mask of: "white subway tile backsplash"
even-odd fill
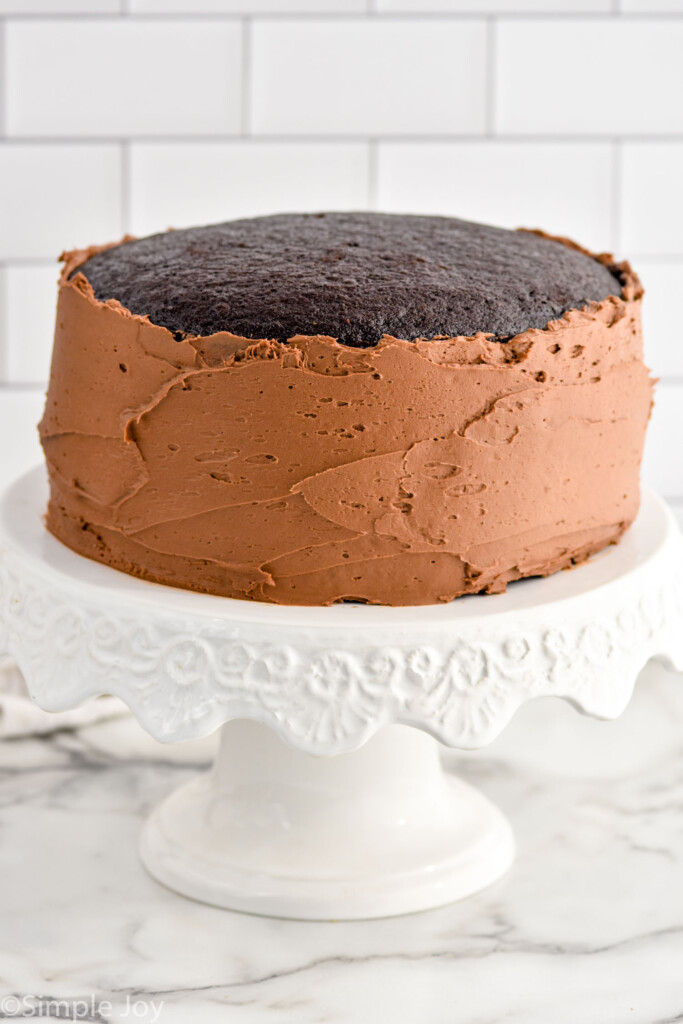
[[[4,297],[3,336],[5,340],[4,367],[4,381],[11,383],[42,383],[48,380],[54,327],[59,268],[56,261],[48,265],[6,266],[3,271],[4,282],[3,293]]]
[[[643,14],[664,13],[679,13],[683,12],[683,0],[619,0],[619,9],[624,13],[639,13]]]
[[[683,459],[675,456],[683,450],[683,385],[663,382],[656,388],[654,409],[648,431],[643,468],[643,480],[665,497],[683,495]]]
[[[683,378],[683,322],[680,316],[681,297],[683,293],[683,259],[677,262],[669,262],[641,260],[634,256],[632,261],[645,286],[645,295],[643,305],[643,318],[646,361],[656,375],[669,375]]]
[[[485,126],[486,32],[484,23],[468,20],[345,19],[329,19],[289,21],[281,20],[254,22],[252,34],[252,129],[257,133],[283,134],[316,133],[321,135],[366,133],[383,135],[461,132],[482,133]]]
[[[503,133],[577,135],[606,134],[617,135],[652,134],[683,131],[683,104],[672,100],[683,92],[683,20],[601,18],[585,19],[505,19],[498,25],[496,43],[496,130]]]
[[[460,13],[524,14],[551,13],[569,14],[592,13],[609,13],[612,9],[612,0],[375,0],[379,12],[412,12],[419,14],[430,12],[443,13],[447,12]]]
[[[4,183],[0,193],[0,259],[56,258],[63,249],[115,239],[122,234],[120,156],[118,145],[110,144],[5,143],[0,145],[0,179]]]
[[[238,13],[247,15],[268,14],[310,13],[311,14],[362,13],[367,11],[367,0],[128,0],[129,8],[132,13],[150,13],[154,14],[185,13],[195,14],[200,13]]]
[[[52,15],[75,14],[107,14],[118,13],[121,9],[122,0],[0,0],[0,15],[18,15],[41,14]]]
[[[0,437],[12,439],[12,444],[0,444],[0,486],[3,486],[41,461],[42,455],[38,438],[37,425],[42,416],[45,399],[43,390],[15,388],[11,391],[7,389],[0,390]]]
[[[139,234],[179,227],[276,212],[358,208],[368,206],[368,153],[366,144],[324,143],[301,144],[253,142],[229,143],[198,143],[182,145],[153,143],[133,144],[131,148],[132,187],[131,192],[132,230]]]
[[[683,60],[683,0],[0,0],[0,35],[6,62],[0,85],[6,135],[0,155],[0,428],[13,444],[0,447],[0,473],[17,472],[40,457],[34,425],[40,417],[52,341],[58,254],[62,249],[119,238],[126,228],[140,235],[168,228],[287,210],[362,208],[448,214],[508,226],[536,226],[630,258],[646,284],[644,315],[646,361],[663,381],[658,389],[643,477],[665,495],[683,497],[683,459],[671,459],[670,451],[683,449],[683,334],[677,313],[683,286]]]
[[[681,201],[681,184],[683,180],[683,143],[670,142],[666,143],[638,143],[624,144],[621,173],[621,236],[624,251],[646,255],[670,255],[683,254],[683,205]]]
[[[113,19],[8,21],[6,32],[7,66],[7,133],[22,136],[106,136],[152,134],[194,134],[238,131],[241,117],[241,32],[239,24],[230,22]]]
[[[602,250],[611,247],[611,162],[609,145],[604,143],[521,143],[483,141],[456,143],[383,143],[379,146],[378,169],[378,204],[384,210],[452,215],[508,227],[540,227],[552,233],[567,234],[582,244]]]

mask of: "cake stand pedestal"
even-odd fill
[[[238,720],[223,726],[218,756],[213,770],[175,791],[154,811],[143,830],[141,852],[149,871],[168,886],[196,899],[230,908],[293,918],[330,919],[377,917],[423,909],[467,896],[491,883],[508,869],[515,853],[512,832],[502,813],[476,789],[442,771],[437,742],[425,733],[399,724],[384,728],[357,751],[330,757],[318,757],[289,748],[266,725]]]
[[[278,916],[313,919],[380,917],[436,906],[472,894],[500,877],[513,860],[514,843],[508,821],[486,797],[440,768],[438,743],[470,749],[491,742],[525,700],[552,694],[569,700],[585,713],[611,719],[625,708],[640,669],[654,655],[683,670],[683,541],[669,510],[654,494],[646,491],[638,519],[623,541],[578,570],[513,584],[504,595],[465,598],[443,606],[393,608],[344,605],[327,608],[278,607],[196,594],[140,581],[74,554],[46,533],[41,519],[48,495],[43,470],[37,469],[17,480],[0,501],[0,649],[16,658],[34,701],[47,710],[65,710],[106,692],[122,698],[153,737],[169,742],[205,735],[222,726],[220,750],[214,768],[171,794],[150,816],[142,835],[142,860],[155,877],[178,892],[219,906]]]

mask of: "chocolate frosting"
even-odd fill
[[[512,231],[445,217],[408,216],[368,213],[286,214],[168,232],[97,252],[79,267],[99,300],[118,299],[126,308],[175,333],[179,338],[227,331],[246,338],[286,340],[295,335],[327,335],[354,347],[372,347],[385,335],[411,340],[439,336],[465,336],[480,332],[505,339],[533,327],[542,328],[568,310],[620,293],[620,283],[607,267],[581,251],[536,233]]]
[[[345,599],[397,605],[439,603],[465,593],[502,591],[509,581],[571,566],[618,538],[633,520],[639,504],[639,466],[652,397],[652,382],[642,360],[639,281],[626,263],[618,266],[623,291],[500,343],[483,334],[412,341],[384,335],[373,349],[351,348],[325,335],[293,335],[286,341],[254,340],[222,332],[176,340],[172,332],[112,300],[99,301],[79,268],[103,249],[67,253],[61,281],[51,379],[40,432],[51,480],[47,528],[75,551],[146,579],[222,595],[288,604],[327,604]]]

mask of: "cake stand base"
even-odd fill
[[[657,496],[645,490],[638,518],[618,546],[604,551],[578,570],[516,583],[505,594],[467,597],[441,606],[383,607],[349,604],[326,607],[275,606],[194,593],[139,580],[75,554],[46,532],[42,519],[48,494],[41,468],[20,478],[0,498],[0,652],[14,656],[34,700],[46,710],[67,710],[104,693],[122,698],[151,735],[165,743],[195,738],[223,728],[223,740],[214,770],[170,796],[153,814],[143,833],[142,856],[152,875],[180,893],[220,906],[283,917],[321,919],[389,916],[439,905],[472,894],[501,876],[513,858],[513,838],[504,817],[481,795],[441,771],[438,743],[471,750],[491,743],[525,702],[543,696],[563,697],[587,714],[612,719],[624,710],[640,670],[652,656],[683,670],[683,540],[672,515]]]
[[[502,876],[514,858],[514,839],[506,818],[483,794],[442,770],[437,742],[423,732],[401,725],[386,726],[357,751],[332,757],[317,757],[288,748],[267,726],[241,719],[223,726],[218,758],[212,770],[175,791],[155,810],[144,828],[141,846],[142,861],[153,876],[172,889],[200,901],[240,911],[311,920],[373,918],[429,909],[473,894]]]

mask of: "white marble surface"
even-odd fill
[[[269,920],[215,909],[189,902],[160,887],[146,875],[137,858],[138,831],[150,806],[207,762],[213,752],[212,740],[164,747],[147,737],[130,718],[101,723],[39,739],[13,739],[0,744],[0,1017],[54,1017],[82,1019],[243,1024],[337,1022],[411,1024],[662,1024],[683,1019],[683,678],[652,663],[643,673],[632,704],[619,722],[603,723],[585,719],[553,699],[526,705],[496,744],[474,755],[447,754],[448,761],[501,805],[514,824],[519,848],[516,864],[503,880],[477,897],[434,911],[383,921],[319,924]]]
[[[642,675],[633,701],[622,719],[607,724],[583,718],[566,705],[550,700],[526,705],[495,744],[473,755],[446,754],[449,763],[498,802],[515,826],[519,857],[509,874],[491,889],[462,903],[408,917],[370,922],[315,924],[256,918],[191,903],[164,889],[146,875],[137,857],[138,834],[144,817],[158,800],[206,764],[213,755],[213,740],[165,747],[148,738],[130,717],[35,738],[0,741],[0,1018],[159,1022],[163,1024],[577,1024],[669,1024],[683,1020],[683,677],[651,664]],[[0,449],[0,485],[30,461],[18,444]]]

